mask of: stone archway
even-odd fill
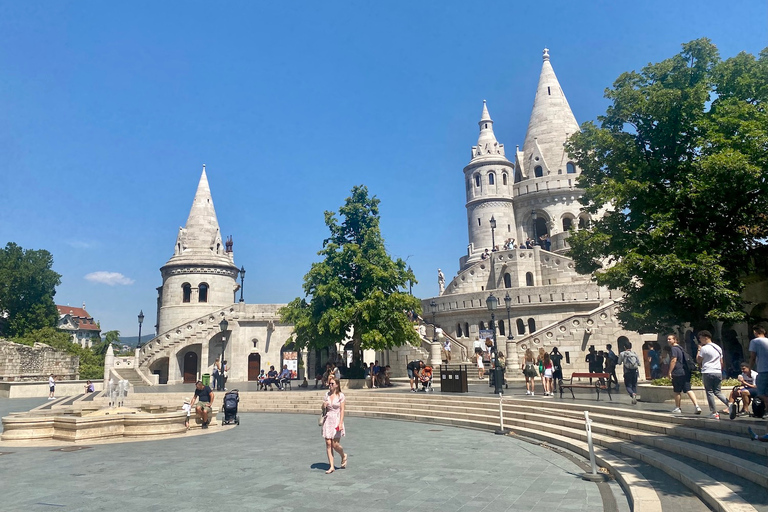
[[[158,384],[168,384],[169,368],[169,357],[163,357],[153,362],[149,367],[149,370],[151,374],[158,375]]]
[[[193,351],[189,351],[184,354],[183,365],[183,383],[195,383],[197,379],[198,359],[197,353]]]
[[[248,381],[257,381],[261,368],[261,357],[259,353],[251,353],[248,357]]]

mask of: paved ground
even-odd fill
[[[314,415],[241,414],[241,425],[216,433],[157,441],[99,445],[67,453],[46,448],[7,448],[3,456],[3,511],[187,510],[356,511],[517,511],[540,510],[557,511],[604,510],[598,485],[580,480],[581,469],[572,461],[536,445],[483,432],[441,426],[350,417],[346,421],[349,434],[342,442],[349,453],[349,468],[328,475],[323,442]],[[0,415],[45,403],[45,399],[0,399]],[[616,483],[612,483],[608,495],[618,495]],[[619,510],[627,510],[626,502],[619,502]]]

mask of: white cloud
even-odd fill
[[[64,242],[71,247],[78,249],[90,249],[96,247],[97,243],[93,242],[81,240],[68,240]]]
[[[130,285],[134,283],[134,280],[127,277],[122,274],[117,272],[98,271],[90,273],[85,276],[85,279],[92,282],[104,284],[111,286],[118,285]]]

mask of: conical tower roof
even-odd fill
[[[533,175],[533,160],[535,156],[542,156],[550,173],[556,174],[560,168],[564,173],[568,158],[563,146],[568,136],[579,130],[579,126],[571,110],[550,62],[549,50],[545,48],[543,52],[543,63],[533,107],[523,147],[524,159],[523,163],[526,173],[529,177]]]
[[[203,168],[190,212],[184,228],[179,228],[174,254],[166,265],[175,265],[200,264],[233,266],[233,253],[227,251],[222,239],[204,164]]]
[[[498,143],[493,130],[493,123],[488,110],[486,100],[483,100],[483,109],[479,123],[480,131],[477,146],[473,146],[472,151],[472,162],[478,158],[499,157],[505,160],[504,145]]]

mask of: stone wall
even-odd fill
[[[31,346],[0,340],[0,380],[9,381],[46,381],[51,373],[58,380],[77,380],[79,376],[79,358],[40,343]]]

